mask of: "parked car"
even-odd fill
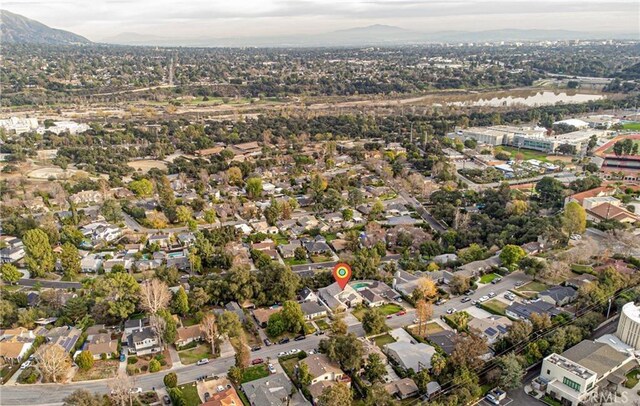
[[[392,315],[387,315],[386,317],[387,319],[391,319],[392,317]]]
[[[464,291],[464,295],[469,296],[473,295],[475,292],[474,290],[471,289],[467,290],[465,293]]]
[[[400,311],[396,314],[399,316],[401,316],[406,315],[406,311],[404,310]]]
[[[289,351],[289,355],[297,354],[298,353],[302,351],[299,349],[292,349]]]
[[[502,402],[506,397],[506,392],[502,390],[499,388],[495,388],[488,392],[485,398],[488,402],[495,405],[499,405],[501,400]]]
[[[494,292],[490,292],[488,295],[489,298],[492,298],[496,296],[496,293]]]
[[[267,346],[271,346],[272,344],[272,342],[267,338],[265,339],[264,340],[264,344]]]
[[[462,303],[465,303],[470,301],[472,299],[468,296],[467,296],[462,299],[461,300]]]
[[[20,367],[21,370],[24,370],[30,366],[31,366],[32,362],[28,360],[27,361],[23,363]]]
[[[169,396],[168,395],[164,395],[163,398],[163,402],[165,405],[169,405],[171,404],[171,400]]]
[[[450,308],[447,310],[447,314],[452,314],[456,312],[456,309],[454,308]]]
[[[204,395],[204,400],[205,402],[209,400],[210,396],[211,397],[209,392],[205,392]]]
[[[288,354],[288,352],[281,352],[278,354],[278,358],[279,357],[287,356]]]
[[[202,365],[207,364],[209,363],[209,359],[208,358],[204,358],[199,360],[198,360],[196,364],[197,365]]]
[[[496,284],[500,282],[503,279],[500,277],[496,277],[498,278],[494,278],[491,282],[492,284]]]
[[[404,300],[400,297],[399,296],[396,300],[397,302],[402,303],[403,301]]]
[[[315,332],[315,335],[323,335],[325,334],[324,331],[320,330],[319,330]]]
[[[136,388],[132,388],[130,389],[130,393],[135,394],[139,394],[143,393],[143,392],[142,388],[138,387]]]
[[[276,373],[276,369],[273,364],[269,363],[268,365],[268,369],[271,374],[275,374]]]
[[[282,339],[277,343],[281,344],[285,344],[291,341],[290,340],[289,338],[284,338]]]
[[[443,304],[447,302],[447,300],[443,298],[440,299],[435,302],[436,306],[437,304],[438,306]]]
[[[514,300],[515,298],[515,294],[514,294],[510,292],[506,292],[504,295],[505,298],[509,300]]]
[[[265,361],[261,358],[257,358],[251,361],[252,366],[253,365],[258,365],[263,363]]]
[[[294,341],[301,341],[307,338],[306,337],[305,335],[300,335],[296,337],[295,336]]]
[[[480,302],[477,300],[473,300],[472,303],[472,305],[476,305]]]
[[[217,392],[223,392],[225,389],[225,387],[221,385],[218,385],[216,389]]]
[[[255,346],[251,348],[251,351],[254,352],[261,350],[263,348],[260,346]]]
[[[481,303],[486,301],[490,299],[490,297],[486,295],[485,295],[481,297],[477,300]]]
[[[520,287],[524,285],[526,283],[523,281],[519,281],[515,283],[516,288],[517,287]]]

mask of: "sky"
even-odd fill
[[[217,38],[313,34],[376,24],[390,25],[417,31],[430,32],[454,30],[461,31],[476,31],[511,28],[528,29],[558,29],[610,33],[637,33],[640,39],[640,0],[381,0],[3,0],[1,6],[10,11],[39,21],[52,27],[71,31],[97,41],[124,33],[136,33],[155,36],[181,38]]]

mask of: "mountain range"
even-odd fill
[[[43,44],[58,45],[81,44],[88,44],[92,42],[86,38],[68,31],[52,28],[39,22],[17,14],[12,13],[6,10],[0,10],[0,42],[7,44]]]
[[[102,39],[101,43],[124,45],[214,47],[320,47],[324,46],[345,47],[424,44],[429,43],[453,43],[518,41],[567,40],[611,39],[637,39],[635,34],[613,34],[570,31],[566,30],[506,29],[474,32],[464,31],[421,32],[388,25],[373,25],[317,34],[303,35],[219,38],[202,36],[195,38],[165,37],[128,32]],[[22,44],[36,43],[41,44],[91,44],[88,39],[71,32],[52,28],[34,20],[0,9],[0,40],[7,44],[17,43]]]

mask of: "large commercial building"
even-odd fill
[[[633,302],[629,302],[623,306],[618,325],[616,336],[626,344],[638,350],[640,349],[640,307]]]

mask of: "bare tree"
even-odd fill
[[[215,314],[209,313],[202,319],[201,324],[201,330],[205,336],[205,339],[211,344],[212,352],[213,353],[217,352],[215,350],[219,336]]]
[[[418,335],[422,336],[426,335],[427,327],[427,323],[433,314],[433,309],[431,304],[426,302],[423,298],[416,303],[416,316],[418,320]]]
[[[145,282],[140,285],[140,306],[145,310],[152,314],[156,314],[159,310],[167,307],[171,299],[171,294],[166,283],[156,278]]]
[[[128,404],[132,405],[133,401],[133,397],[132,390],[134,386],[134,382],[132,378],[127,375],[123,373],[120,374],[109,383],[108,387],[109,387],[112,400],[114,401],[116,405],[124,406]]]
[[[56,343],[52,344],[45,344],[38,349],[36,353],[36,357],[38,360],[38,367],[42,374],[45,380],[57,383],[60,379],[64,379],[70,370],[71,364],[69,355],[63,347]]]

